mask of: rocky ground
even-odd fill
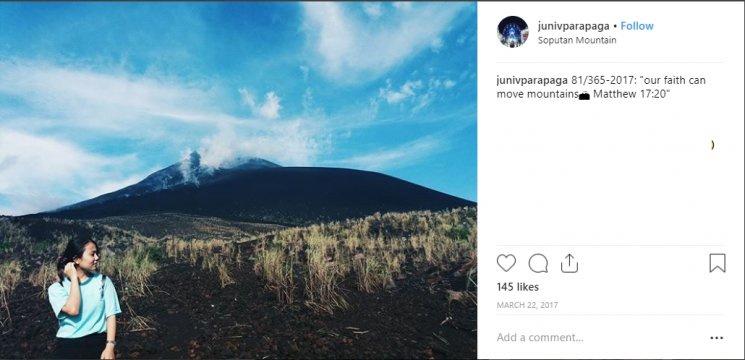
[[[163,264],[153,277],[152,294],[144,297],[122,297],[122,289],[118,289],[123,313],[118,319],[117,354],[118,358],[476,358],[476,298],[455,298],[448,291],[465,290],[466,278],[457,272],[438,272],[434,270],[408,276],[398,281],[396,288],[375,294],[369,294],[353,290],[346,293],[350,309],[329,314],[314,313],[301,303],[282,305],[277,302],[274,294],[264,289],[262,281],[255,276],[250,262],[233,272],[236,284],[221,288],[217,273],[208,272],[186,264],[169,262]],[[11,294],[8,308],[12,321],[7,321],[7,314],[0,315],[7,322],[0,329],[0,358],[49,358],[54,349],[57,324],[48,301],[40,296],[41,289],[24,281]],[[149,327],[134,327],[133,314],[149,318]]]

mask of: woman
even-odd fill
[[[92,240],[74,239],[69,241],[63,254],[59,258],[57,264],[58,275],[60,280],[49,287],[48,292],[51,305],[59,324],[56,353],[58,358],[95,359],[115,359],[116,314],[121,313],[118,297],[110,279],[97,272],[99,258],[97,244]]]

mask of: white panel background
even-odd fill
[[[478,3],[479,205],[479,358],[671,358],[743,358],[743,305],[744,181],[743,3],[498,3]],[[696,75],[707,78],[707,86],[652,86],[672,89],[666,100],[624,100],[594,99],[588,102],[560,100],[496,100],[496,76],[628,75]],[[538,46],[537,22],[605,22],[636,21],[656,23],[654,32],[607,32],[619,39],[616,46]],[[510,14],[525,18],[531,30],[527,44],[515,49],[506,48],[497,41],[497,23]],[[525,334],[576,333],[585,340],[580,344],[509,344],[495,341],[500,331]],[[560,300],[560,308],[553,311],[497,310],[498,300]],[[542,288],[537,294],[497,292],[496,283],[506,281],[536,283]],[[549,274],[533,274],[527,267],[528,257],[537,251],[546,254],[550,263]],[[708,253],[727,252],[727,274],[708,273]],[[560,274],[559,261],[570,251],[581,265],[578,274]],[[505,274],[495,263],[501,253],[518,257],[516,268]],[[714,335],[724,335],[726,340],[710,341]],[[639,85],[626,90],[651,87]]]

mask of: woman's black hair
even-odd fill
[[[93,240],[84,238],[77,237],[70,240],[67,245],[62,255],[58,258],[57,263],[57,270],[60,284],[62,284],[65,278],[64,269],[67,263],[72,262],[74,258],[78,257],[82,257],[85,251],[85,247],[89,242],[94,244],[98,250],[98,244]]]

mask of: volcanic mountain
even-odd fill
[[[189,158],[154,173],[138,183],[98,197],[52,211],[33,215],[58,218],[79,219],[96,219],[105,217],[167,213],[178,213],[260,223],[269,223],[287,225],[299,225],[366,216],[378,212],[425,210],[437,210],[466,206],[476,206],[474,202],[449,195],[380,173],[340,168],[300,167],[284,167],[259,158],[238,159],[230,165],[215,169],[202,166],[200,155],[194,151]]]

